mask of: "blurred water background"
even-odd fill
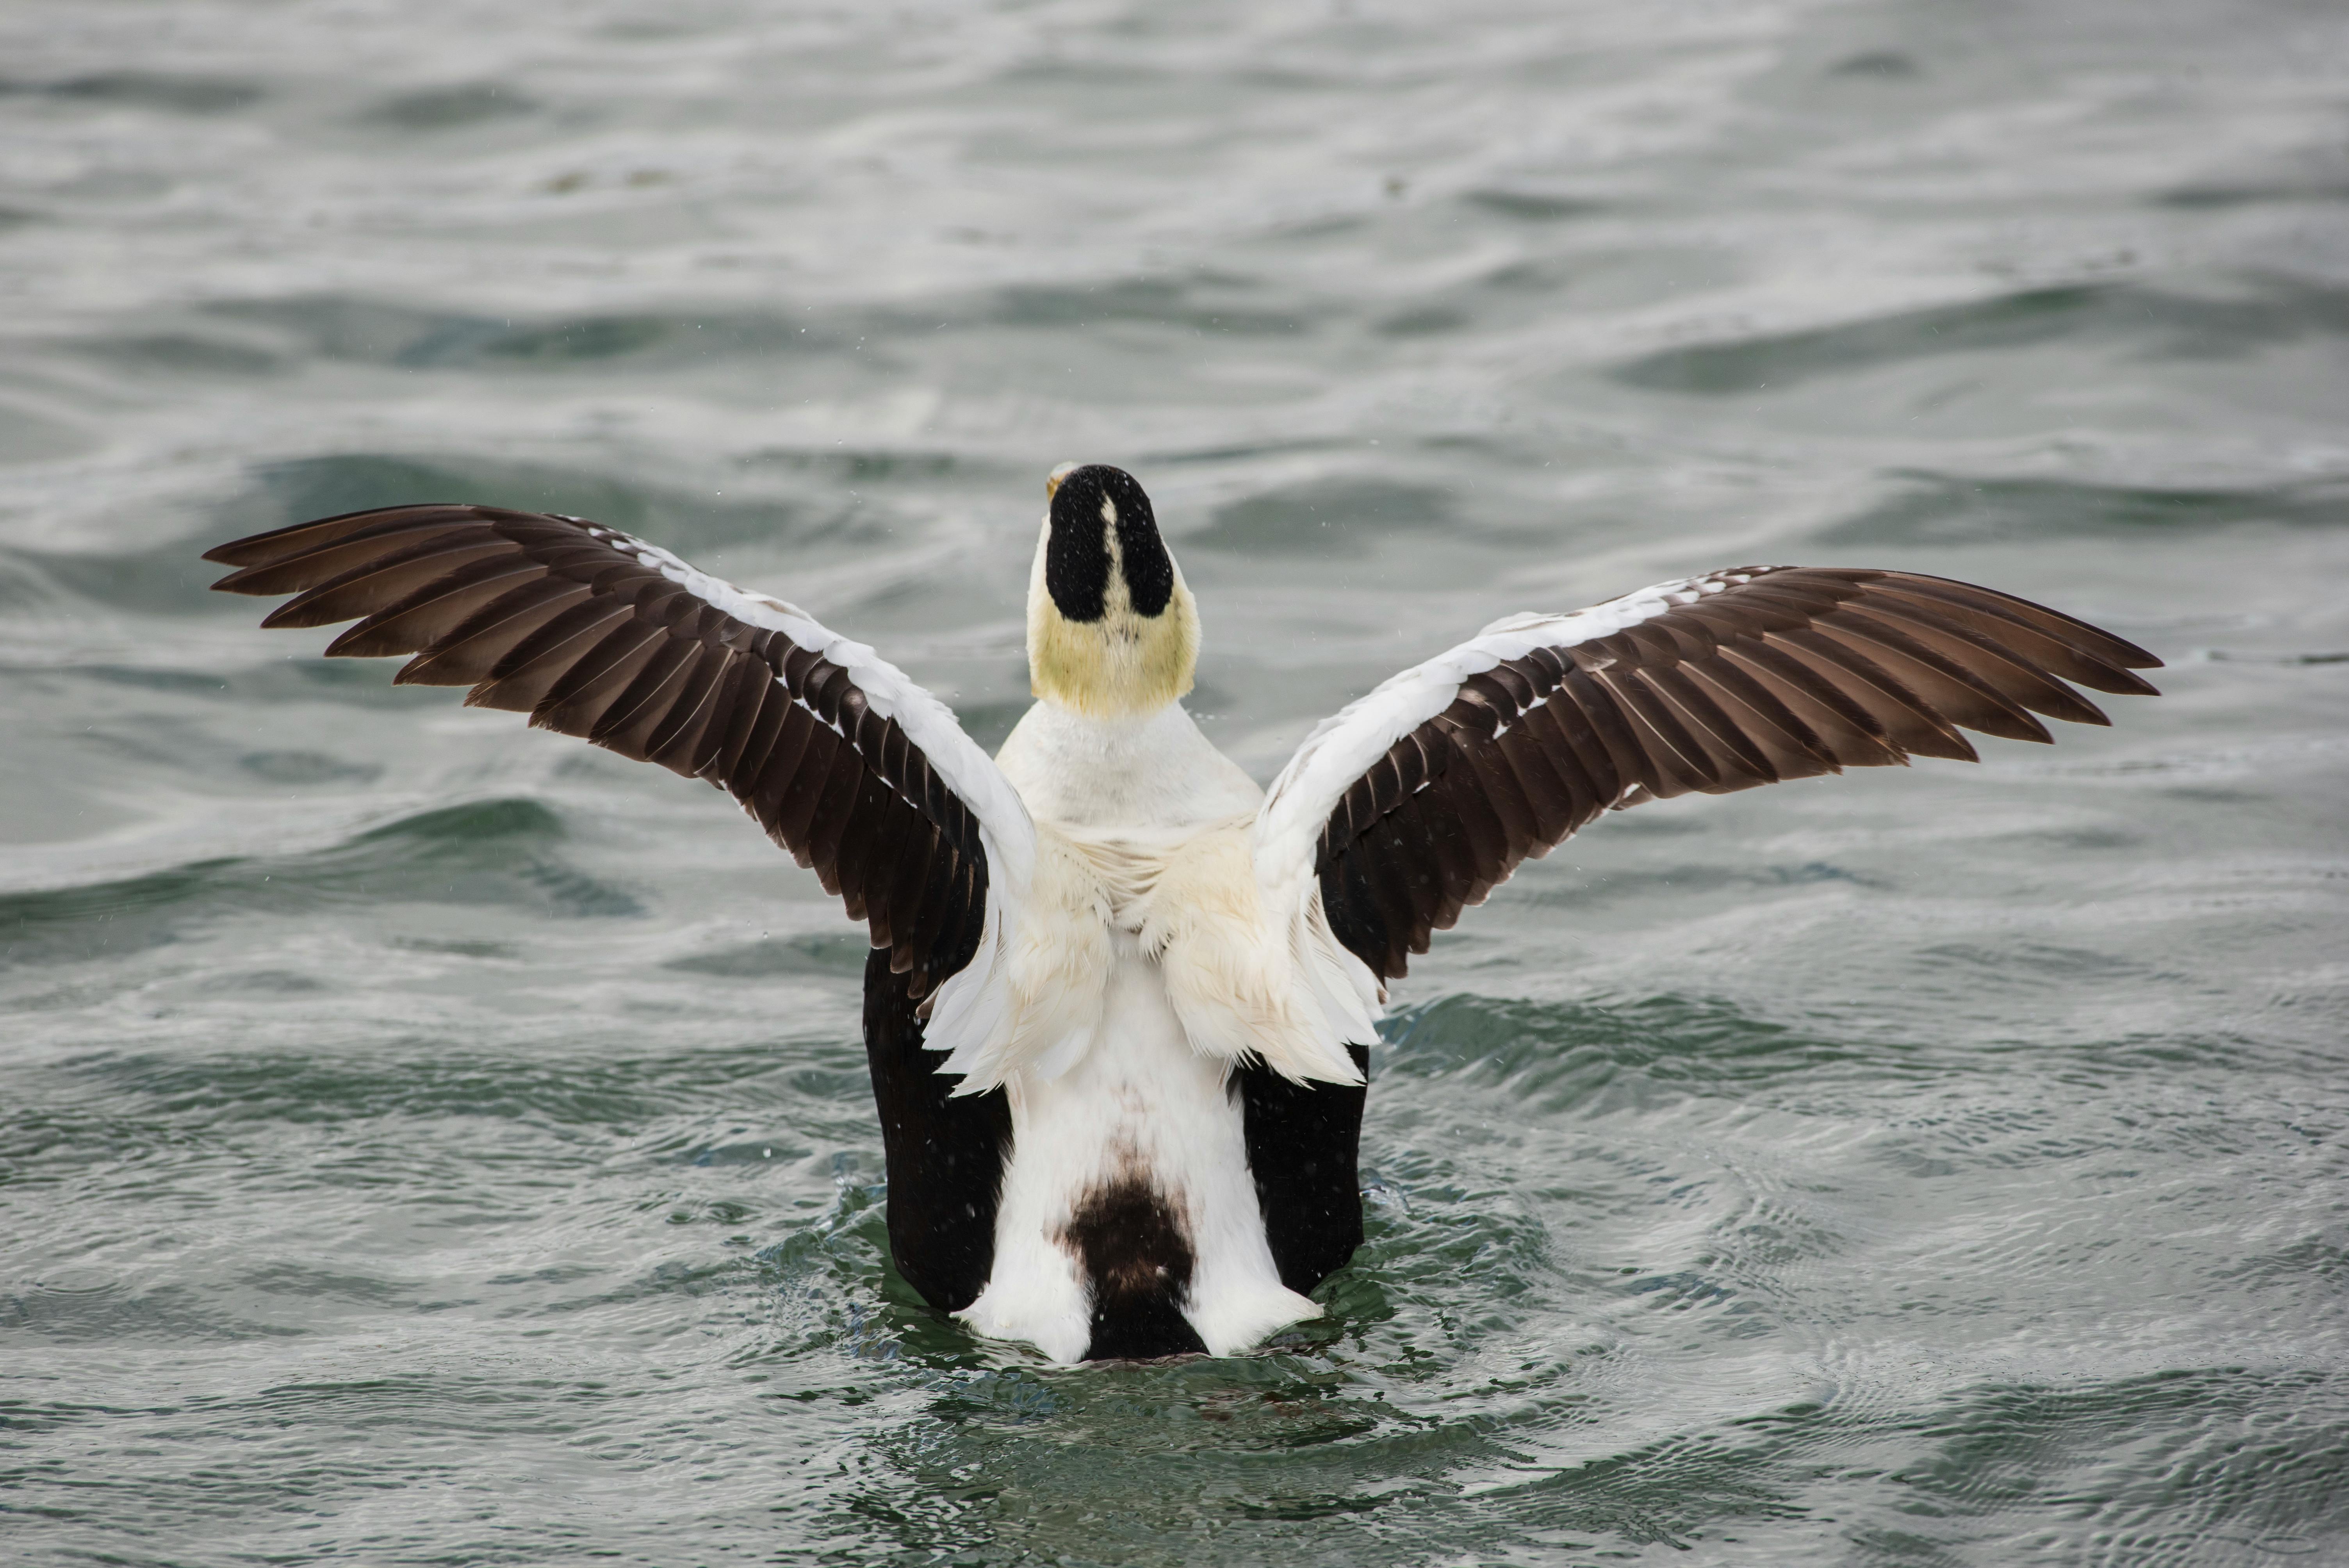
[[[913,1563],[2188,1564],[2349,1560],[2349,10],[2312,0],[1739,0],[781,5],[733,0],[12,0],[0,25],[0,1553],[19,1563]],[[1641,808],[1527,869],[1414,968],[1377,1054],[1364,1161],[1371,1239],[1313,1323],[1252,1357],[1062,1371],[936,1321],[885,1269],[879,1150],[856,1034],[862,936],[719,795],[319,653],[328,633],[264,634],[195,556],[228,537],[363,505],[453,498],[574,511],[635,531],[877,644],[997,741],[1025,704],[1019,610],[1045,470],[1072,457],[1127,465],[1146,483],[1207,617],[1202,722],[1261,779],[1343,699],[1508,610],[1567,608],[1692,569],[1753,561],[1900,566],[1977,580],[2068,608],[2160,652],[2166,695],[2044,748]]]

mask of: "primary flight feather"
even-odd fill
[[[1061,1360],[1239,1351],[1319,1310],[1306,1294],[1348,1260],[1362,1234],[1355,1157],[1376,1008],[1412,955],[1509,875],[1608,810],[1930,756],[1976,759],[1961,730],[2045,742],[2039,717],[2107,723],[2075,688],[2146,696],[2152,655],[2070,616],[1989,589],[1899,571],[1750,566],[1667,583],[1569,614],[1516,614],[1389,680],[1315,728],[1267,791],[1212,748],[1184,709],[1200,644],[1198,611],[1138,482],[1117,468],[1070,464],[1053,473],[1029,594],[1028,643],[1034,705],[990,759],[940,702],[883,659],[791,604],[707,576],[657,546],[581,519],[455,503],[391,507],[299,524],[217,547],[226,592],[295,595],[263,624],[303,628],[357,619],[328,655],[411,655],[396,681],[470,686],[467,699],[719,786],[871,929],[864,1029],[886,1153],[890,1246],[900,1272],[936,1308]]]

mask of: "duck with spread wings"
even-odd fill
[[[263,624],[307,628],[357,619],[326,654],[409,656],[395,681],[470,686],[467,699],[719,787],[870,929],[864,1032],[886,1157],[889,1243],[900,1273],[935,1308],[1061,1361],[1240,1351],[1319,1311],[1308,1294],[1349,1259],[1362,1234],[1355,1160],[1376,1011],[1413,955],[1511,874],[1610,809],[1927,758],[1976,758],[1961,730],[2046,742],[2039,716],[2100,726],[2106,717],[2075,690],[2147,695],[2152,655],[2068,615],[1985,588],[1899,571],[1750,566],[1665,583],[1568,614],[1516,614],[1389,680],[1315,728],[1267,790],[1214,748],[1185,709],[1201,636],[1196,608],[1137,481],[1115,467],[1067,465],[1051,475],[1027,607],[1033,704],[992,759],[899,669],[790,603],[709,577],[657,546],[583,519],[460,504],[401,505],[303,523],[217,547],[226,592],[292,595]]]

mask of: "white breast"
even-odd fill
[[[988,1285],[961,1315],[981,1335],[1029,1342],[1064,1364],[1083,1358],[1091,1341],[1092,1295],[1069,1233],[1073,1215],[1088,1196],[1123,1179],[1141,1174],[1173,1210],[1188,1243],[1193,1270],[1182,1313],[1212,1355],[1245,1350],[1280,1327],[1319,1315],[1317,1305],[1280,1284],[1246,1157],[1241,1106],[1226,1086],[1226,1064],[1191,1051],[1154,965],[1127,939],[1106,989],[1103,1044],[1056,1079],[1034,1082],[1023,1074],[1009,1083],[1014,1140],[998,1212],[995,1260]]]
[[[1041,702],[1018,726],[998,758],[1038,824],[1040,871],[1029,932],[1007,937],[1005,970],[1040,975],[1026,1006],[1050,1019],[1001,1053],[967,1053],[962,1064],[1005,1088],[1013,1122],[989,1284],[963,1315],[981,1334],[1030,1342],[1063,1362],[1083,1357],[1092,1338],[1094,1292],[1075,1238],[1077,1215],[1101,1193],[1141,1181],[1163,1202],[1186,1243],[1191,1273],[1181,1312],[1211,1354],[1239,1350],[1319,1309],[1280,1284],[1247,1164],[1242,1109],[1228,1077],[1240,1057],[1257,1054],[1294,1077],[1357,1081],[1344,1039],[1368,1037],[1368,1008],[1358,985],[1338,985],[1355,1004],[1333,1017],[1311,975],[1319,920],[1268,919],[1257,892],[1248,839],[1261,791],[1173,705],[1144,719],[1102,722]]]
[[[1102,1029],[1099,982],[1109,971],[1108,937],[1131,934],[1152,963],[1192,1051],[1227,1062],[1260,1059],[1293,1081],[1360,1082],[1346,1045],[1372,1039],[1376,981],[1334,941],[1315,894],[1277,909],[1267,904],[1253,849],[1260,792],[1244,772],[1216,750],[1177,705],[1143,719],[1102,721],[1043,702],[1017,727],[998,758],[1036,823],[1036,879],[1019,929],[1000,933],[1005,1006],[990,1030],[938,1042],[970,1089],[995,1088],[1020,1070],[1050,1080],[1094,1047]]]
[[[1033,816],[1075,830],[1109,830],[1129,832],[1181,831],[1257,810],[1263,794],[1249,776],[1209,744],[1180,704],[1170,704],[1146,717],[1111,719],[1092,718],[1050,702],[1039,702],[1025,715],[999,752],[997,762]]]

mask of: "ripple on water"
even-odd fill
[[[2349,1125],[2340,872],[2344,286],[2336,5],[1918,5],[1040,6],[569,8],[473,0],[458,36],[430,6],[124,8],[20,0],[0,79],[8,352],[0,355],[0,1538],[12,1562],[1136,1563],[2192,1565],[2340,1559],[2349,1540]],[[410,687],[211,592],[210,544],[315,516],[430,498],[581,513],[806,603],[944,691],[992,746],[1026,703],[1019,627],[1041,474],[1073,457],[1141,472],[1208,617],[1205,724],[1266,777],[1320,714],[1488,619],[1739,561],[1840,557],[1992,582],[2106,622],[2170,659],[2165,696],[2043,751],[1640,810],[1527,872],[1416,964],[1373,1057],[1362,1253],[1319,1292],[1325,1313],[1238,1358],[1059,1369],[932,1314],[887,1264],[882,1151],[854,1025],[864,940],[719,797]]]
[[[624,531],[647,530],[676,548],[704,551],[745,542],[800,545],[835,539],[853,543],[864,538],[864,531],[845,526],[836,506],[815,507],[784,494],[738,500],[647,481],[639,477],[606,477],[569,465],[558,467],[465,455],[429,458],[356,451],[273,463],[255,475],[247,493],[220,508],[217,534],[234,535],[388,503],[388,498],[461,500],[583,516]],[[380,666],[353,660],[350,665],[382,685]],[[225,601],[215,595],[197,602],[218,614]]]
[[[560,816],[536,800],[506,798],[418,813],[362,832],[339,845],[304,853],[198,861],[117,882],[0,896],[0,929],[10,933],[0,967],[109,959],[217,929],[241,913],[366,909],[410,901],[465,905],[517,906],[547,914],[585,918],[629,917],[643,913],[635,897],[564,864],[554,849],[565,834]]]
[[[1836,325],[1676,347],[1632,359],[1612,372],[1617,381],[1648,390],[1710,397],[1736,395],[1949,355],[2012,352],[2048,344],[2111,345],[2147,357],[2216,359],[2247,357],[2277,345],[2349,334],[2349,291],[2309,284],[2259,280],[2233,296],[2189,294],[2132,284],[2093,284],[2020,290],[1958,304],[1897,312]]]
[[[1938,544],[1957,545],[2071,537],[2122,542],[2155,531],[2214,531],[2261,524],[2332,530],[2349,522],[2349,491],[2332,482],[2243,490],[2152,488],[2047,480],[1968,479],[1919,474],[1900,476],[1901,489],[1857,515],[1829,525],[1816,536],[1821,546],[1861,548]]]

